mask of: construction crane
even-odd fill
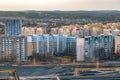
[[[20,80],[18,75],[15,69],[11,69],[9,70],[0,70],[0,73],[7,73],[12,76],[12,80]],[[2,79],[3,80],[11,80],[9,77],[11,76],[7,76],[3,78]],[[1,80],[1,79],[0,79],[0,80]]]

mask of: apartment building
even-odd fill
[[[27,44],[27,40],[26,37],[20,36],[0,36],[0,45],[1,43],[0,48],[0,54],[1,58],[9,60],[19,61],[23,61],[27,59],[27,48],[26,50],[27,47],[26,42]]]
[[[5,23],[5,34],[8,35],[13,36],[17,35],[21,35],[21,34],[22,20],[20,19],[7,19]]]
[[[83,38],[78,38],[76,40],[76,44],[77,46],[76,47],[77,55],[80,55],[81,53],[82,52],[78,50],[81,50],[80,47],[81,44],[84,44],[84,60],[93,59],[91,58],[104,59],[111,59],[113,55],[114,51],[113,53],[114,49],[114,36],[110,34],[108,35],[104,35],[94,36],[90,36]],[[84,41],[82,41],[84,43],[78,42],[82,40],[81,39],[83,40],[84,39]],[[76,57],[79,58],[76,60],[80,61],[80,57]]]

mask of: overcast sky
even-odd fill
[[[14,11],[29,10],[120,10],[120,0],[0,0],[0,10],[9,11]]]

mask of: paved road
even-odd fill
[[[120,75],[106,75],[108,76],[101,75],[103,76],[100,75],[98,76],[77,76],[79,77],[71,76],[59,76],[59,78],[63,80],[64,79],[104,79],[102,80],[107,79],[119,79],[120,80]]]

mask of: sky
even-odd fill
[[[69,11],[84,10],[120,10],[120,0],[0,0],[0,10],[5,11],[16,11],[31,10],[37,10],[42,11],[42,10],[46,11],[47,9],[47,11],[58,10]]]

